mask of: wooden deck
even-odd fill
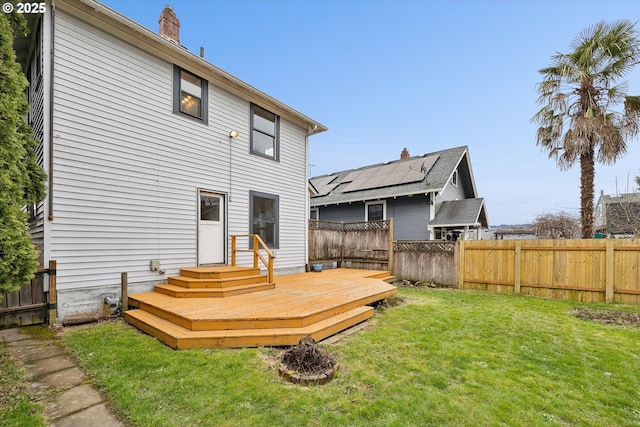
[[[275,277],[276,284],[268,283],[260,275],[253,281],[245,278],[256,275],[250,268],[228,267],[208,267],[182,270],[180,278],[169,279],[169,285],[158,285],[157,291],[129,296],[129,303],[137,309],[125,311],[125,319],[131,324],[176,349],[197,348],[271,346],[294,345],[305,335],[321,340],[374,316],[374,309],[367,305],[396,294],[396,288],[385,281],[390,279],[389,273],[369,270],[339,269],[280,276]]]

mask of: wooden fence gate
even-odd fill
[[[50,291],[53,283],[53,287],[55,290],[55,277],[56,273],[54,261],[51,261],[48,269],[39,269],[31,282],[25,285],[18,291],[11,293],[4,292],[0,305],[0,329],[31,325],[48,323],[50,310],[51,308],[55,314],[55,298],[49,298],[49,292],[45,292],[44,279],[45,274],[49,276]]]

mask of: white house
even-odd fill
[[[179,22],[170,6],[161,11],[159,35],[93,0],[57,0],[52,4],[47,2],[45,14],[27,16],[32,32],[28,39],[16,40],[16,52],[30,81],[29,98],[31,105],[29,120],[42,144],[40,158],[48,176],[48,195],[43,204],[33,207],[30,229],[44,261],[57,260],[58,318],[62,320],[67,314],[100,310],[105,295],[119,293],[121,272],[128,272],[130,293],[146,291],[183,268],[207,264],[225,264],[230,260],[230,236],[257,233],[274,249],[276,274],[304,271],[307,260],[307,213],[309,209],[307,171],[310,136],[328,128],[187,51],[179,42]],[[238,262],[251,264],[248,254]]]

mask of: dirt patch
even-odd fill
[[[374,307],[379,308],[386,309],[396,307],[406,304],[406,298],[405,298],[397,294],[388,297],[383,300],[376,302],[378,303]]]
[[[573,311],[575,316],[581,319],[593,321],[601,323],[640,328],[640,313],[619,311],[615,310],[604,310],[592,309],[585,307],[575,307]]]
[[[279,374],[291,382],[307,384],[324,384],[333,378],[337,367],[335,356],[331,354],[328,350],[318,345],[312,337],[306,337],[301,339],[297,345],[284,352],[281,358],[279,369]]]

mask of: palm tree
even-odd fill
[[[571,45],[572,51],[567,54],[558,53],[552,57],[552,65],[538,71],[545,77],[536,87],[539,94],[538,103],[544,106],[531,120],[540,126],[537,131],[537,144],[557,161],[558,167],[564,171],[579,161],[581,176],[581,221],[583,238],[593,238],[593,213],[595,160],[603,164],[612,164],[627,152],[627,140],[637,135],[640,128],[640,96],[626,96],[626,84],[618,83],[640,60],[640,43],[633,23],[627,20],[621,20],[613,23],[600,22],[581,32]]]

